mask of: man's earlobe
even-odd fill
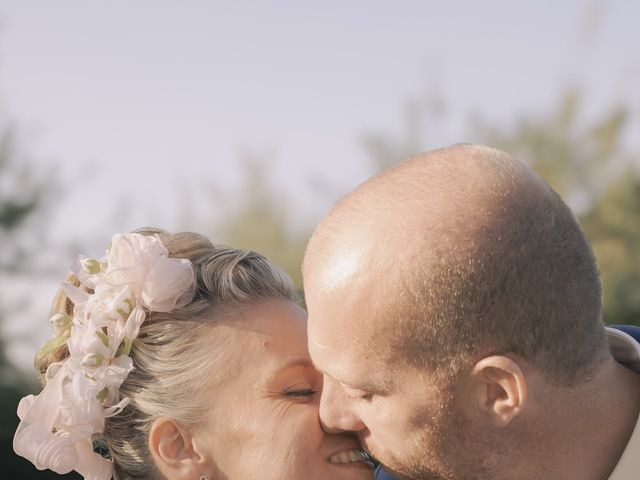
[[[504,426],[508,424],[516,417],[523,407],[526,401],[526,381],[522,370],[516,361],[506,356],[494,355],[480,360],[473,367],[467,380],[468,384],[466,389],[467,401],[467,406],[471,406],[475,410],[475,414],[497,426]]]
[[[154,421],[149,432],[149,448],[156,466],[165,478],[184,480],[202,477],[211,471],[211,461],[203,454],[189,430],[171,418],[163,417]]]

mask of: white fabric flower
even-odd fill
[[[168,312],[177,307],[183,306],[189,302],[193,297],[193,292],[194,276],[190,261],[184,259],[180,260],[170,259],[166,257],[160,257],[150,268],[147,274],[144,285],[141,292],[141,297],[144,305],[152,311],[163,312]],[[185,293],[177,296],[176,291]]]
[[[40,470],[49,469],[59,474],[65,474],[70,473],[74,469],[78,462],[78,456],[73,442],[68,432],[61,432],[53,433],[43,425],[38,423],[25,426],[17,440],[14,444],[14,448],[17,453],[33,460],[34,465]]]
[[[103,431],[105,418],[119,414],[129,403],[129,398],[120,398],[119,388],[134,366],[128,353],[149,311],[168,312],[189,302],[195,294],[193,269],[190,260],[169,258],[167,250],[158,237],[135,234],[115,234],[107,258],[102,260],[81,258],[71,267],[84,289],[65,283],[61,287],[74,304],[73,317],[70,328],[67,320],[55,319],[52,323],[57,334],[70,334],[66,342],[70,356],[61,362],[51,364],[46,373],[47,384],[38,396],[31,395],[22,399],[17,411],[21,421],[14,437],[14,451],[29,460],[39,469],[47,468],[62,474],[75,469],[88,480],[108,480],[112,474],[112,463],[92,451],[92,436]]]

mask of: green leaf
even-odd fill
[[[104,345],[108,348],[109,348],[109,340],[107,334],[100,330],[97,330],[95,333],[100,339]]]
[[[132,342],[128,337],[124,337],[123,341],[122,341],[117,350],[115,357],[118,357],[122,355],[128,356],[130,352],[132,344]]]
[[[105,400],[108,394],[108,389],[105,387],[97,393],[96,398],[101,402]]]
[[[67,336],[57,336],[51,339],[44,344],[38,351],[36,357],[37,361],[38,361],[47,356],[59,348],[67,343]]]

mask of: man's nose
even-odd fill
[[[326,376],[324,376],[323,390],[321,395],[319,411],[320,422],[323,429],[326,433],[338,433],[346,431],[358,432],[366,428],[365,425],[359,417],[353,410],[352,400],[347,397],[342,388],[338,383]]]

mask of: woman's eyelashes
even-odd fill
[[[304,381],[291,384],[287,387],[283,389],[283,393],[284,397],[291,399],[295,399],[306,400],[311,399],[318,394],[320,389],[312,382],[306,380]]]
[[[306,389],[292,390],[288,390],[284,392],[285,396],[292,398],[311,398],[315,396],[318,392],[317,391],[310,388]]]

